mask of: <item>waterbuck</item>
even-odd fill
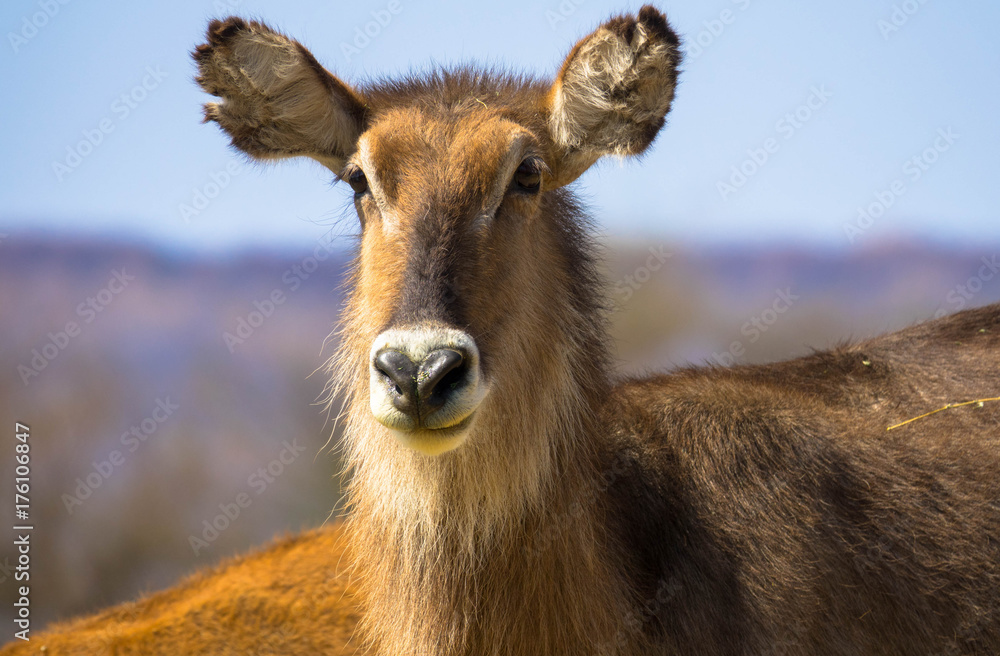
[[[678,39],[662,14],[648,5],[635,14],[613,18],[575,45],[553,82],[464,67],[354,88],[325,70],[303,46],[259,23],[235,18],[213,22],[195,54],[202,88],[221,99],[204,110],[247,156],[264,160],[306,155],[327,166],[352,188],[361,228],[337,355],[331,360],[331,399],[343,399],[350,512],[344,532],[354,570],[338,570],[337,529],[307,535],[120,611],[66,626],[50,636],[68,646],[90,626],[122,653],[245,653],[247,642],[266,635],[273,653],[353,653],[354,649],[388,655],[915,655],[1000,654],[1000,372],[1000,305],[972,310],[873,340],[774,365],[684,369],[652,378],[616,380],[612,372],[602,294],[586,221],[567,186],[604,155],[635,156],[650,147],[672,104],[680,55]],[[948,404],[978,401],[922,416]]]

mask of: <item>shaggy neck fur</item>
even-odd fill
[[[604,321],[593,264],[575,207],[565,192],[551,193],[548,211],[560,234],[564,270],[537,272],[548,283],[547,304],[558,298],[560,320],[540,338],[518,340],[526,351],[506,364],[501,378],[495,379],[466,444],[440,457],[427,457],[400,446],[368,412],[366,363],[373,330],[365,324],[365,313],[354,294],[346,312],[340,351],[333,363],[348,406],[345,447],[351,478],[348,491],[356,566],[366,603],[367,630],[382,654],[581,654],[612,642],[626,605],[612,569],[597,488],[600,473],[597,411],[608,387]],[[547,349],[549,359],[534,357],[531,348]],[[551,363],[540,371],[537,362]]]

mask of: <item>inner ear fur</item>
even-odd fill
[[[634,16],[628,15],[612,18],[576,44],[567,57],[547,97],[549,130],[557,151],[551,186],[560,186],[573,181],[603,155],[637,155],[648,148],[663,125],[673,99],[681,56],[678,37],[670,27],[664,15],[652,6],[646,5]]]
[[[216,121],[230,137],[236,148],[257,159],[276,159],[298,156],[310,156],[338,174],[354,150],[364,122],[365,102],[353,89],[323,68],[304,46],[258,22],[231,17],[209,23],[206,43],[198,46],[193,54],[199,73],[196,80],[205,91],[221,98],[220,102],[207,103],[204,107],[205,121]]]

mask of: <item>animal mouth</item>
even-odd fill
[[[394,438],[401,444],[406,447],[428,456],[437,456],[453,450],[463,443],[475,418],[475,411],[456,423],[436,428],[419,428],[415,430],[405,430],[391,429]]]

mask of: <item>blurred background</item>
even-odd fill
[[[9,461],[1,466],[0,625],[12,627],[14,422],[31,426],[32,628],[168,586],[187,573],[290,532],[322,524],[340,504],[336,427],[317,402],[326,380],[319,368],[336,344],[327,338],[340,311],[342,277],[357,229],[347,189],[332,184],[330,172],[306,160],[265,167],[246,164],[214,126],[202,124],[190,53],[210,18],[230,14],[260,18],[302,41],[329,69],[351,82],[473,60],[551,77],[574,42],[613,13],[637,10],[640,3],[575,0],[494,3],[387,1],[341,3],[235,0],[147,3],[10,0],[0,7],[0,74],[5,92],[0,105],[0,414]],[[832,3],[744,0],[659,3],[685,41],[686,61],[670,124],[642,162],[604,162],[574,184],[595,217],[604,254],[621,372],[634,372],[694,363],[756,362],[789,357],[1000,299],[1000,185],[996,184],[1000,146],[1000,44],[993,33],[1000,16],[997,3],[872,0]],[[241,492],[253,499],[222,531],[207,528]]]

